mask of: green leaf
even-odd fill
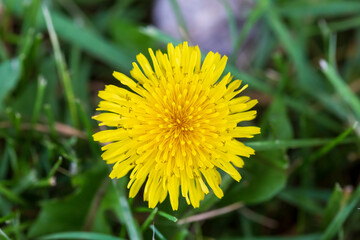
[[[323,218],[323,225],[326,226],[328,225],[338,212],[340,210],[343,196],[343,191],[339,184],[337,182],[332,193],[332,194],[327,204]]]
[[[101,239],[102,240],[122,240],[122,238],[115,237],[108,235],[90,232],[63,232],[61,233],[57,233],[45,236],[38,238],[39,240],[43,240],[62,239],[80,239],[93,240],[97,240]]]
[[[74,193],[63,199],[54,199],[46,200],[41,203],[41,212],[32,226],[29,231],[29,237],[35,237],[50,233],[66,231],[76,231],[82,229],[90,208],[94,196],[106,175],[107,175],[107,168],[96,166],[95,167],[84,173],[74,177],[73,181],[78,189]]]
[[[347,103],[352,109],[355,113],[358,119],[360,119],[360,101],[358,97],[354,94],[346,83],[339,75],[336,71],[333,66],[329,65],[325,60],[320,60],[320,66],[323,72],[335,89],[338,93],[343,99],[343,101]]]
[[[277,148],[279,149],[272,149],[263,153],[258,153],[245,162],[244,170],[240,171],[243,177],[243,181],[233,187],[226,195],[224,199],[233,202],[242,201],[246,203],[258,203],[269,199],[279,192],[285,186],[287,178],[286,170],[288,166],[288,161],[285,150]],[[280,139],[286,141],[290,140],[293,136],[293,130],[289,119],[287,115],[287,111],[281,95],[278,95],[270,108],[266,114],[264,119],[264,123],[262,127],[262,136],[269,135],[270,138]]]
[[[342,143],[344,143],[344,141],[349,134],[352,133],[357,126],[359,122],[355,122],[352,126],[338,136],[328,143],[323,147],[313,154],[310,158],[310,162],[313,162],[327,153],[338,145]]]
[[[360,185],[358,185],[350,200],[347,205],[340,210],[328,226],[325,231],[322,235],[320,239],[321,240],[331,240],[340,229],[348,217],[353,211],[357,204],[359,203],[360,199]]]
[[[267,237],[258,237],[260,236],[252,237],[246,237],[220,238],[217,240],[318,240],[318,239],[320,235],[318,234],[313,234],[309,235],[291,236],[285,236]]]
[[[158,211],[158,208],[157,207],[153,209],[150,214],[142,225],[141,228],[142,231],[144,232],[148,227],[154,219]]]
[[[129,59],[135,59],[135,56],[140,52],[146,53],[149,47],[153,46],[155,42],[153,38],[144,33],[140,25],[130,21],[122,19],[114,19],[110,24],[112,37],[117,44],[120,45],[127,56],[133,56]],[[118,30],[121,29],[121,31]]]
[[[360,26],[360,17],[358,16],[350,18],[341,21],[337,21],[329,24],[329,29],[333,32],[345,31],[350,29],[357,28]]]
[[[150,227],[158,238],[161,240],[166,240],[166,239],[158,229],[153,225],[150,226]]]
[[[129,235],[131,239],[142,239],[141,232],[140,234],[140,229],[131,212],[131,210],[128,202],[128,198],[125,193],[126,185],[126,179],[124,178],[120,178],[122,179],[116,180],[117,179],[112,180],[113,185],[116,190],[118,200],[118,204],[120,205],[122,211],[121,214],[123,218],[125,221],[124,223],[127,229]]]
[[[0,77],[1,81],[0,94],[0,111],[2,110],[3,106],[3,102],[5,98],[10,92],[10,91],[14,89],[19,80],[20,74],[20,64],[18,59],[11,59],[13,60],[8,60],[1,63],[0,64]]]
[[[331,143],[332,145],[335,140],[338,145],[343,144],[356,143],[358,140],[358,138],[348,138],[344,139],[340,142],[337,142],[337,138],[329,139],[330,138],[323,139],[319,139],[316,138],[312,139],[303,139],[281,140],[275,140],[261,141],[257,141],[246,143],[246,145],[251,147],[256,151],[265,151],[275,149],[286,149],[303,148],[319,146]]]
[[[105,39],[99,34],[97,32],[93,31],[88,28],[74,23],[74,21],[56,12],[52,11],[51,15],[55,31],[59,34],[59,37],[71,43],[80,47],[88,53],[97,58],[107,63],[111,66],[117,67],[121,67],[124,71],[130,70],[131,66],[131,62],[128,61],[129,57],[118,47],[116,45]],[[45,26],[41,21],[40,26]]]
[[[225,204],[240,201],[253,204],[262,202],[268,200],[274,196],[285,187],[287,178],[286,172],[269,165],[262,162],[257,159],[253,158],[248,162],[246,162],[244,172],[240,171],[244,179],[239,183],[238,183],[227,192],[224,197],[223,202]],[[251,165],[250,161],[252,161]]]
[[[177,23],[181,29],[180,33],[184,33],[182,37],[186,39],[189,39],[189,33],[188,29],[186,25],[185,19],[182,13],[181,12],[179,5],[177,1],[178,0],[171,0],[169,1],[171,5],[171,6],[177,21]]]
[[[230,58],[232,63],[233,62],[234,62],[238,53],[242,46],[246,38],[250,33],[250,32],[263,14],[265,7],[268,2],[266,1],[258,1],[256,5],[247,16],[245,24],[243,25],[241,30],[233,43],[233,49],[232,54]],[[230,20],[232,20],[233,15],[229,15],[231,16],[228,16],[229,20],[229,24],[230,24]],[[228,8],[227,10],[226,8],[227,12],[229,12]]]
[[[276,139],[283,140],[289,140],[293,138],[293,132],[290,120],[289,120],[286,107],[284,102],[282,96],[277,96],[279,97],[276,97],[269,110],[268,111],[266,120],[267,120],[270,126],[270,130]]]
[[[59,77],[62,81],[63,86],[65,91],[66,98],[68,103],[69,110],[73,125],[78,128],[78,114],[76,110],[75,99],[74,92],[72,88],[70,74],[67,68],[65,60],[61,51],[60,45],[57,36],[50,13],[47,7],[43,4],[43,14],[49,34],[54,54]]]
[[[179,220],[176,217],[171,215],[167,213],[162,211],[158,211],[157,214],[173,222],[177,222]],[[148,208],[142,207],[140,207],[135,209],[136,212],[152,212],[153,210]]]
[[[305,197],[308,193],[307,191],[293,191],[288,190],[281,192],[278,196],[279,198],[288,203],[306,211],[309,213],[314,214],[321,214],[324,210],[314,201]]]
[[[115,215],[120,223],[124,224],[125,222],[123,216],[121,207],[118,203],[116,191],[114,187],[111,183],[111,179],[107,178],[104,183],[107,184],[107,189],[104,188],[97,193],[98,199],[95,204],[99,204],[100,199],[101,200],[100,205],[97,210],[95,216],[93,216],[93,220],[92,227],[87,221],[88,229],[91,229],[92,231],[106,233],[111,234],[111,227],[108,221],[108,214],[111,210]],[[104,194],[104,196],[100,198],[98,196]],[[93,210],[91,216],[95,213]],[[97,206],[93,206],[93,208]]]
[[[290,33],[285,24],[281,19],[278,12],[273,4],[267,4],[267,10],[265,16],[272,30],[276,35],[281,45],[286,51],[295,66],[298,77],[298,84],[301,90],[310,96],[318,100],[331,111],[335,113],[342,118],[346,118],[347,114],[339,102],[334,100],[329,93],[325,92],[327,88],[317,72],[314,69],[307,60],[305,53],[306,51],[303,45],[299,40],[301,36],[294,38]]]
[[[4,186],[0,183],[0,195],[4,196],[11,201],[15,203],[22,204],[20,205],[25,205],[26,203],[24,199],[23,199],[14,192]]]
[[[349,1],[308,1],[308,3],[301,1],[286,1],[284,5],[279,7],[279,11],[282,15],[293,18],[298,17],[303,18],[312,17],[337,16],[346,14],[347,15],[353,13],[358,13],[360,10],[360,3],[357,1],[351,0]]]
[[[1,229],[0,227],[0,239],[3,240],[10,240],[10,239]]]

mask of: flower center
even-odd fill
[[[193,127],[192,126],[193,124],[191,120],[192,116],[188,116],[188,112],[184,112],[180,111],[182,112],[173,113],[173,115],[171,119],[171,127],[174,132],[174,135],[176,139],[178,135],[184,137],[189,131],[193,131]]]

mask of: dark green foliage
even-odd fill
[[[360,205],[360,102],[359,97],[360,87],[360,2],[355,0],[292,0],[257,1],[243,28],[239,31],[230,5],[223,1],[229,23],[233,50],[226,70],[250,86],[244,93],[258,99],[258,116],[254,125],[261,126],[262,134],[244,142],[256,150],[256,155],[245,161],[245,167],[240,170],[243,178],[239,184],[223,173],[222,187],[224,194],[223,199],[217,199],[212,193],[206,196],[199,209],[193,209],[181,199],[178,212],[172,211],[168,200],[154,209],[148,209],[140,194],[134,199],[128,199],[127,178],[112,181],[108,176],[108,168],[101,158],[100,148],[90,136],[99,129],[91,118],[98,102],[97,92],[107,84],[121,85],[111,77],[114,70],[128,74],[137,53],[142,52],[146,55],[147,48],[160,48],[170,41],[176,44],[185,39],[174,39],[150,24],[152,1],[128,0],[115,1],[105,0],[69,0],[49,1],[1,0],[0,5],[0,239],[109,239],[160,239],[290,239],[294,240],[327,239],[359,239]],[[252,28],[259,32],[258,41],[248,69],[241,70],[235,66],[235,60]],[[175,10],[176,18],[186,38],[189,32],[177,0],[170,0],[170,4]],[[200,215],[200,221],[185,223],[188,217],[204,213],[216,216]],[[217,215],[216,209],[228,213]]]

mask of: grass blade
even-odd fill
[[[353,1],[319,1],[315,2],[311,1],[307,1],[307,4],[302,3],[305,1],[299,1],[297,2],[293,1],[289,1],[283,6],[278,10],[282,15],[293,18],[297,17],[304,18],[309,17],[332,16],[342,15],[347,14],[358,13],[360,10],[360,3],[357,1],[351,0]]]
[[[237,33],[236,19],[235,18],[233,9],[232,9],[230,4],[226,1],[225,0],[221,0],[221,2],[223,5],[225,9],[228,21],[229,29],[230,33],[230,37],[232,45],[232,49],[236,48],[235,47],[236,42],[237,38],[236,39]]]
[[[22,205],[26,205],[26,203],[24,199],[23,199],[19,196],[1,184],[0,185],[0,194],[6,197],[7,198],[11,201],[15,203],[21,204]]]
[[[153,225],[152,225],[149,227],[153,230],[154,234],[155,235],[161,240],[166,240],[166,239],[157,228]],[[152,239],[156,239],[154,237],[154,235]]]
[[[353,132],[353,130],[357,127],[358,123],[359,122],[355,122],[352,126],[342,133],[337,137],[328,143],[319,150],[316,152],[311,156],[309,161],[312,162],[313,162],[319,158],[327,153],[334,148],[344,140],[349,134]]]
[[[338,183],[336,183],[333,191],[330,198],[329,199],[323,216],[323,220],[324,226],[327,226],[335,216],[341,208],[344,202],[344,191]]]
[[[329,24],[329,29],[330,27],[331,31],[336,32],[345,31],[350,29],[357,28],[360,26],[360,17],[358,16],[356,17],[350,18],[345,20],[339,21],[334,22]]]
[[[217,240],[318,240],[320,235],[321,234],[313,234],[309,235],[291,236],[285,236],[269,237],[258,237],[260,236],[252,237],[245,237],[227,238],[220,238]]]
[[[163,32],[157,28],[153,26],[145,26],[147,27],[140,28],[140,32],[145,35],[159,42],[166,44],[170,42],[174,44],[175,45],[177,45],[182,42],[181,41],[176,39],[169,35]]]
[[[171,0],[169,1],[171,5],[173,10],[178,24],[179,24],[180,28],[180,34],[184,36],[182,37],[185,39],[189,39],[189,32],[187,27],[186,24],[185,20],[180,10],[179,4],[178,4],[177,0]]]
[[[5,98],[13,88],[15,88],[20,76],[20,64],[18,59],[12,59],[14,60],[9,60],[5,61],[0,64],[0,77],[1,81],[0,96],[0,110],[2,110],[3,105],[3,101]]]
[[[72,89],[70,76],[64,59],[61,51],[59,43],[49,11],[47,7],[43,4],[42,9],[46,24],[50,37],[54,52],[56,64],[58,69],[59,76],[62,81],[64,87],[67,100],[69,106],[69,110],[71,118],[75,127],[79,126],[78,125],[78,120],[75,102],[74,94]]]
[[[125,193],[126,185],[124,181],[126,181],[126,179],[115,180],[115,178],[112,182],[116,190],[120,206],[121,206],[123,217],[126,221],[124,223],[126,226],[130,239],[138,240],[142,239],[142,237],[138,226],[131,212],[130,206],[129,205],[127,196],[125,196]],[[121,185],[121,186],[118,185],[118,181],[120,181]]]
[[[40,240],[50,240],[55,239],[53,240],[60,239],[77,239],[96,240],[100,240],[98,239],[107,240],[122,240],[122,238],[115,237],[108,235],[98,233],[88,232],[63,232],[61,233],[57,233],[49,235],[48,235],[38,238]]]
[[[177,222],[179,220],[176,217],[171,215],[167,213],[162,211],[158,211],[157,214],[173,222]],[[140,207],[135,209],[136,212],[151,212],[154,211],[148,208],[142,207]]]
[[[325,75],[330,82],[338,93],[348,105],[352,108],[356,115],[359,120],[360,118],[360,102],[358,97],[351,91],[349,87],[339,75],[333,67],[333,66],[329,65],[326,61],[322,59],[319,63],[322,70]]]
[[[304,194],[300,195],[295,193],[295,194],[289,191],[284,191],[279,194],[278,195],[279,198],[285,202],[289,203],[296,206],[300,209],[307,211],[308,213],[317,215],[323,213],[323,209],[317,204],[316,205],[315,201],[311,201],[308,198],[304,197]]]
[[[2,230],[0,227],[0,237],[1,235],[3,239],[7,240],[11,240]]]
[[[255,150],[258,151],[262,151],[278,149],[299,148],[310,147],[319,146],[330,143],[331,142],[335,140],[333,139],[294,139],[290,140],[276,140],[264,141],[250,142],[246,143],[246,145],[251,147]],[[344,144],[353,143],[358,141],[358,138],[348,138],[346,139],[342,139],[344,140],[338,144]]]
[[[39,76],[38,81],[37,93],[36,95],[35,104],[32,117],[32,128],[34,128],[34,126],[38,120],[39,115],[41,110],[41,107],[43,103],[45,89],[47,84],[46,80],[41,76]]]
[[[360,186],[359,184],[355,191],[353,194],[351,199],[347,205],[341,210],[338,213],[332,221],[328,226],[323,234],[320,239],[321,240],[328,240],[332,239],[339,230],[343,224],[360,200]]]
[[[230,60],[233,64],[235,61],[235,59],[244,41],[249,34],[251,30],[252,29],[263,14],[265,7],[268,2],[266,1],[258,1],[256,6],[249,15],[246,20],[246,22],[243,26],[237,38],[235,39],[234,46],[232,53],[232,57],[231,55]]]
[[[150,224],[154,219],[158,211],[158,208],[157,207],[153,209],[150,214],[141,227],[141,229],[143,232],[147,229]]]
[[[49,172],[49,173],[47,177],[49,179],[54,176],[56,172],[60,166],[63,161],[63,158],[60,156],[59,156],[57,161],[54,165]]]

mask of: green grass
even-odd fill
[[[179,8],[179,0],[169,0],[184,39],[175,39],[151,25],[149,10],[153,3],[149,1],[132,0],[122,1],[79,0],[51,1],[0,0],[0,239],[152,239],[248,239],[288,239],[299,240],[322,239],[358,239],[360,235],[360,127],[359,69],[360,61],[360,3],[354,0],[335,0],[257,1],[242,29],[236,29],[236,14],[227,2],[223,1],[229,27],[232,49],[226,69],[250,87],[244,93],[258,99],[256,125],[261,127],[262,134],[245,142],[256,150],[256,155],[245,161],[245,167],[240,170],[243,179],[239,184],[224,174],[221,186],[224,192],[223,200],[208,194],[197,209],[192,209],[182,198],[177,212],[172,211],[168,199],[154,209],[148,209],[140,194],[134,199],[128,199],[127,177],[120,180],[109,180],[109,168],[101,159],[100,146],[92,140],[92,134],[99,130],[93,119],[98,101],[97,92],[103,89],[105,84],[120,84],[111,76],[114,70],[128,74],[137,53],[164,47],[169,41],[175,44],[192,37],[184,15]],[[247,70],[236,67],[236,56],[244,46],[246,38],[255,27],[260,34]],[[195,215],[201,216],[203,221],[188,223],[184,220]],[[223,214],[234,205],[242,207]]]

